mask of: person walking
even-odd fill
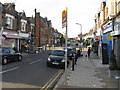
[[[90,56],[91,50],[89,46],[88,51],[88,58],[90,58]]]

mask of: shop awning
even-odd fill
[[[6,38],[23,38],[21,36],[17,35],[8,35],[4,34]]]

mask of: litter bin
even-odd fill
[[[46,50],[46,46],[44,46],[46,45],[42,46],[42,50],[45,51]]]
[[[28,52],[30,54],[35,53],[35,50],[34,45],[30,45]]]

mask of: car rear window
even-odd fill
[[[53,52],[52,50],[52,55],[63,56],[65,55],[65,51],[55,50]]]

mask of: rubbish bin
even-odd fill
[[[46,50],[46,46],[44,46],[46,45],[42,46],[42,50],[45,51]]]
[[[30,45],[28,52],[30,54],[34,53],[35,51],[34,45]]]

